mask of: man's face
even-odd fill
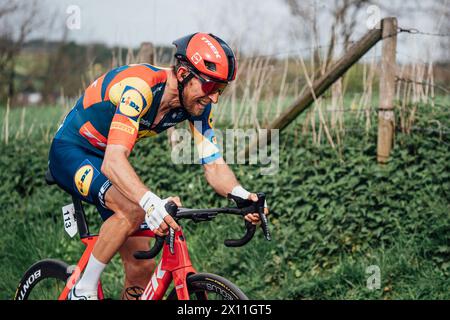
[[[185,109],[193,116],[198,116],[202,114],[206,106],[210,103],[217,103],[219,98],[219,93],[206,94],[202,89],[201,83],[199,79],[194,76],[187,84],[184,89],[183,96],[184,101],[183,101]]]

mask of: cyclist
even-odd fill
[[[82,277],[69,293],[69,299],[97,299],[97,285],[103,270],[115,254],[119,251],[125,270],[125,282],[122,299],[132,299],[137,297],[149,280],[148,276],[155,267],[155,260],[137,260],[132,256],[136,250],[149,250],[148,238],[128,238],[145,221],[150,229],[160,236],[167,234],[169,226],[177,231],[179,227],[163,206],[170,200],[181,206],[179,197],[161,198],[144,185],[129,162],[128,158],[136,141],[144,137],[155,135],[184,120],[189,121],[207,181],[217,193],[225,197],[229,192],[236,197],[257,202],[257,194],[249,192],[242,187],[220,154],[212,126],[212,105],[217,103],[221,94],[229,82],[235,79],[237,67],[235,55],[225,42],[213,34],[195,33],[174,41],[176,64],[170,68],[161,68],[146,64],[127,65],[116,68],[101,76],[88,87],[64,120],[53,139],[49,154],[49,169],[58,185],[66,191],[96,206],[104,221],[100,229],[99,236]],[[245,219],[255,224],[260,220],[257,213],[247,215]]]

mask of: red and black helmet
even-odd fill
[[[212,34],[202,33],[198,32],[181,38],[174,41],[173,43],[176,47],[175,58],[185,63],[195,71],[217,81],[224,82],[229,82],[234,80],[236,76],[237,65],[235,56],[228,44],[218,37]]]

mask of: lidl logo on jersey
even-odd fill
[[[130,117],[134,117],[138,116],[141,112],[143,108],[143,100],[141,95],[137,90],[133,89],[129,89],[123,94],[120,102],[119,109],[121,113],[125,115]]]
[[[86,197],[88,195],[90,187],[92,182],[96,177],[98,175],[94,167],[90,164],[83,164],[85,163],[89,163],[89,161],[84,161],[82,165],[77,171],[75,174],[74,178],[74,182],[76,187],[80,194]]]

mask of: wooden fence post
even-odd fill
[[[393,142],[394,125],[395,123],[393,107],[394,107],[393,102],[395,94],[396,57],[397,36],[397,19],[393,17],[389,18],[383,19],[381,24],[382,30],[382,36],[383,40],[380,81],[380,95],[378,121],[377,161],[381,164],[385,164],[388,161]]]
[[[272,121],[266,128],[267,130],[276,129],[283,130],[313,103],[315,99],[322,95],[332,84],[345,74],[346,71],[374,46],[378,41],[382,39],[382,32],[379,28],[375,28],[367,33],[358,41],[352,46],[346,52],[338,61],[334,63],[324,75],[317,74],[314,78],[317,79],[309,90],[305,90],[303,94],[294,101],[288,108],[284,110],[280,116]],[[239,156],[248,159],[248,156],[256,151],[260,138],[257,134]],[[266,143],[270,142],[271,135],[269,134],[266,139]]]

